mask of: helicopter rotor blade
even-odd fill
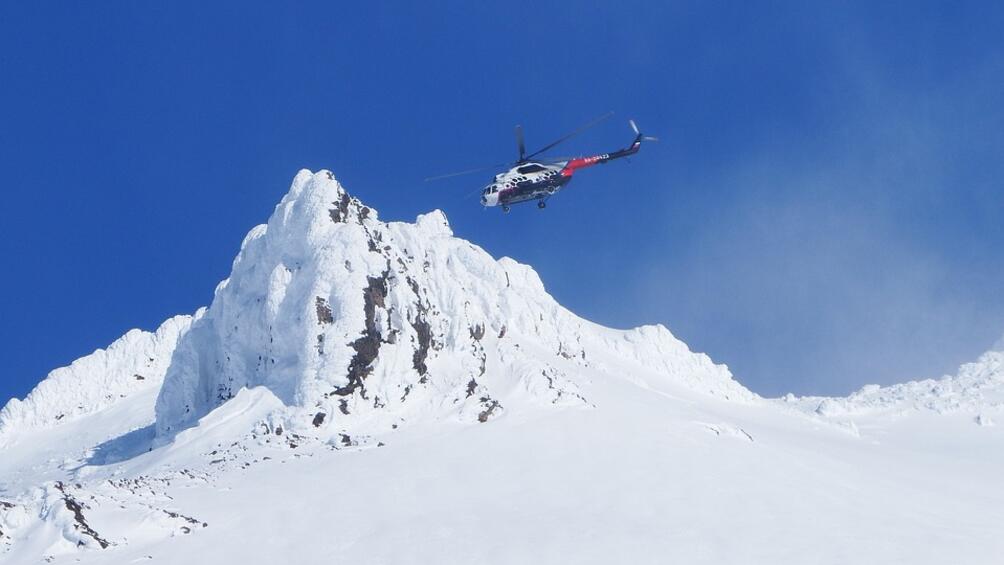
[[[523,161],[525,157],[526,152],[524,140],[523,130],[521,125],[515,125],[515,135],[517,143],[519,154],[519,161]]]
[[[497,169],[503,167],[509,166],[509,163],[503,163],[501,164],[497,164],[470,169],[458,172],[444,174],[425,178],[424,181],[427,182],[449,178],[486,171],[486,170]]]
[[[612,116],[615,113],[611,111],[597,118],[566,135],[525,157],[520,160],[523,161],[530,159],[542,153],[575,136],[596,125]]]
[[[464,200],[468,200],[473,197],[482,194],[484,190],[484,189],[480,187],[476,189],[471,191],[464,195]]]

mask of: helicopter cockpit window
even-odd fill
[[[545,170],[545,168],[539,165],[535,164],[529,164],[531,165],[526,165],[522,167],[518,168],[518,172],[522,174],[526,174],[539,172]]]

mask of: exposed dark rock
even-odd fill
[[[83,507],[73,496],[66,492],[63,482],[56,482],[55,487],[63,496],[65,507],[73,513],[75,523],[74,528],[91,538],[103,549],[107,548],[111,544],[102,537],[88,525],[83,514]],[[82,545],[81,541],[78,545]]]
[[[477,324],[469,329],[471,338],[476,341],[480,341],[484,337],[485,331],[485,326],[481,324]]]
[[[344,415],[348,415],[349,413],[348,405],[348,401],[345,399],[343,399],[339,401],[339,409]]]
[[[355,341],[351,345],[356,352],[351,361],[348,370],[348,384],[335,390],[334,394],[340,396],[347,396],[363,386],[363,381],[372,371],[372,363],[377,358],[381,342],[380,333],[367,333]]]
[[[479,422],[484,423],[488,421],[494,414],[498,410],[502,408],[501,404],[496,400],[486,396],[479,399],[482,404],[486,409],[479,413],[478,418]]]
[[[145,380],[145,377],[139,374],[135,374],[133,375],[135,380],[139,380],[140,381]]]
[[[316,297],[315,301],[316,313],[319,324],[330,324],[334,322],[332,311],[326,299],[322,297]]]
[[[162,510],[165,514],[172,518],[181,519],[190,524],[195,525],[200,525],[200,521],[192,517],[184,515],[179,513],[166,510]],[[205,522],[201,522],[201,527],[205,528],[209,525]]]
[[[364,299],[365,329],[362,336],[350,344],[356,352],[349,364],[347,384],[335,390],[333,394],[340,396],[348,396],[358,389],[362,388],[364,379],[372,372],[372,363],[377,357],[382,340],[380,330],[376,323],[376,307],[384,308],[387,294],[387,280],[390,272],[385,271],[381,277],[368,277],[368,286],[363,289]],[[365,389],[361,392],[365,399]]]
[[[575,356],[566,351],[564,348],[563,344],[559,344],[559,350],[558,352],[560,356],[566,359],[571,359]]]
[[[408,285],[413,292],[416,296],[420,296],[420,290],[416,281],[410,277],[406,277],[406,281]]]
[[[473,396],[477,386],[476,380],[472,378],[467,385],[466,396],[468,397]]]
[[[385,308],[385,299],[388,293],[387,284],[389,273],[385,271],[381,277],[368,277],[368,285],[364,291],[364,308],[368,330],[375,330],[375,307]]]
[[[311,424],[315,427],[320,427],[323,423],[327,415],[323,412],[318,412],[314,417]]]
[[[425,362],[428,356],[429,349],[433,344],[431,327],[426,318],[428,310],[422,303],[420,289],[416,281],[407,276],[406,281],[409,286],[418,299],[415,304],[417,312],[414,317],[411,323],[416,332],[418,342],[413,357],[413,367],[423,378],[419,381],[425,383],[425,376],[428,370]]]
[[[220,383],[217,388],[217,403],[221,404],[233,398],[234,397],[233,388],[233,380],[231,376],[226,384]]]
[[[347,193],[343,192],[339,201],[331,203],[336,207],[329,210],[329,215],[333,222],[338,223],[346,222],[348,215],[348,206],[351,199]]]
[[[554,392],[556,396],[552,401],[552,404],[556,404],[560,399],[567,395],[577,398],[584,403],[589,404],[585,398],[579,394],[572,392],[565,391],[565,390],[556,386],[554,378],[547,369],[541,371],[542,376],[548,381],[548,388]]]
[[[380,232],[375,230],[371,233],[365,225],[362,225],[367,237],[368,251],[375,253],[382,254],[380,243],[382,243],[382,236]]]
[[[416,332],[418,341],[413,357],[413,366],[420,376],[425,376],[428,370],[426,363],[429,349],[432,343],[432,336],[431,327],[425,318],[425,311],[419,304],[419,311],[414,318],[412,325]]]
[[[506,335],[507,329],[506,325],[502,325],[502,326],[499,333],[498,338],[501,339]]]

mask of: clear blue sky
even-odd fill
[[[618,328],[660,321],[693,347],[729,365],[740,380],[759,393],[844,394],[864,384],[941,375],[988,348],[1004,331],[1004,10],[994,3],[608,2],[590,3],[414,3],[295,3],[9,2],[0,7],[0,180],[3,190],[0,293],[0,401],[23,395],[50,370],[109,343],[133,326],[153,330],[164,318],[208,304],[248,229],[265,220],[299,168],[330,168],[351,192],[379,209],[383,218],[409,220],[433,207],[445,210],[457,233],[490,251],[533,264],[556,299],[585,317]],[[632,160],[584,172],[543,212],[526,205],[505,216],[462,198],[491,173],[424,186],[425,176],[513,157],[512,125],[522,123],[533,147],[609,110],[619,114],[567,146],[569,152],[616,149],[629,141],[628,116],[662,139]]]

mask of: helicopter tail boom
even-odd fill
[[[636,136],[631,145],[625,148],[609,153],[578,158],[569,160],[561,171],[562,176],[569,177],[573,175],[576,170],[589,167],[598,164],[602,164],[617,159],[635,154],[639,151],[643,141],[658,141],[656,137],[646,136],[642,134],[633,120],[629,120],[629,123]]]

